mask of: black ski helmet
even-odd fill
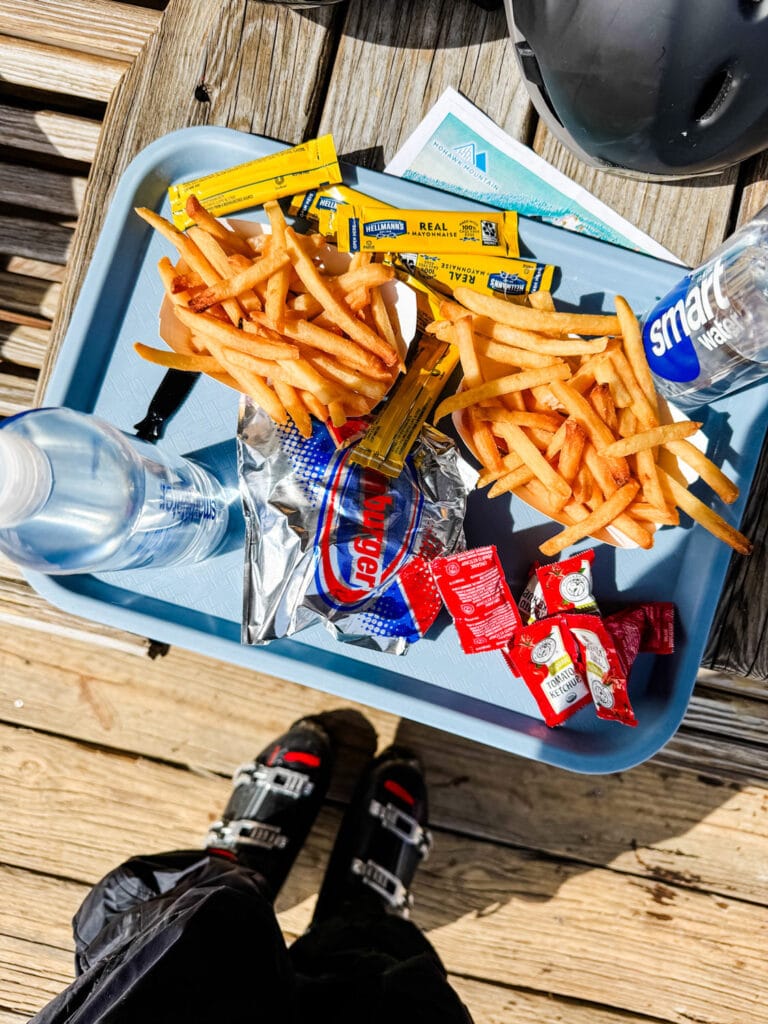
[[[640,176],[676,177],[717,172],[768,147],[768,0],[505,0],[506,12],[522,73],[536,108],[555,136],[588,165]]]

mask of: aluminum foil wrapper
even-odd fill
[[[452,439],[426,425],[396,481],[350,462],[350,447],[338,448],[327,427],[316,422],[312,438],[303,439],[292,425],[278,426],[247,398],[241,403],[238,436],[239,473],[246,525],[246,541],[242,643],[263,644],[321,622],[341,641],[380,651],[402,654],[429,629],[442,605],[428,565],[432,558],[465,548],[463,525],[467,498],[478,476],[462,457]],[[363,431],[362,421],[346,429]]]

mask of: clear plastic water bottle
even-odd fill
[[[224,488],[207,470],[181,457],[167,457],[153,446],[92,416],[65,408],[42,408],[23,413],[0,424],[0,549],[21,566],[47,573],[71,573],[166,565],[202,560],[215,552],[226,534],[229,502]]]
[[[705,405],[729,393],[768,377],[768,208],[767,206],[712,254],[704,264],[687,275],[645,317],[643,327],[645,351],[659,392],[679,407],[688,408]]]

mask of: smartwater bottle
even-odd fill
[[[725,242],[703,265],[689,273],[644,317],[643,338],[647,358],[659,392],[674,404],[686,409],[707,404],[729,393],[768,377],[768,205]]]
[[[224,538],[228,520],[228,501],[224,488],[207,470],[184,458],[166,456],[153,446],[90,415],[64,408],[39,408],[0,423],[0,549],[19,565],[46,573],[63,574],[153,566],[166,566],[201,560],[214,553]]]

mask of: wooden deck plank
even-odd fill
[[[0,252],[1,262],[4,268],[8,273],[21,275],[43,281],[61,283],[65,275],[65,265],[55,262],[47,262],[41,259],[17,254]]]
[[[28,217],[0,214],[0,256],[18,257],[60,265],[68,264],[72,251],[73,230],[69,227]]]
[[[768,632],[765,627],[768,616],[768,577],[761,569],[760,559],[768,541],[768,524],[764,512],[768,487],[768,442],[764,441],[754,478],[756,482],[750,493],[740,528],[752,540],[755,554],[743,559],[732,557],[702,662],[709,668],[735,671],[745,676],[768,680]]]
[[[0,865],[0,935],[12,935],[20,941],[39,947],[43,952],[47,948],[59,951],[68,951],[71,957],[74,948],[71,929],[71,919],[90,888],[87,884],[17,868]],[[70,958],[69,968],[71,973],[73,964]]]
[[[308,17],[306,12],[239,0],[226,0],[201,35],[205,42],[201,77],[210,98],[204,123],[226,125],[237,130],[263,135],[293,144],[315,134],[319,108],[324,92],[324,76],[335,51],[337,8],[318,8]],[[180,11],[176,5],[169,5],[162,22],[171,31],[178,25]],[[168,112],[170,125],[176,126],[179,118],[171,106]],[[183,124],[202,123],[199,113]],[[187,74],[183,88],[189,93],[191,77]],[[285,54],[292,54],[287,62],[277,56]],[[144,130],[151,121],[147,117]]]
[[[268,676],[173,649],[167,656],[150,663],[69,640],[60,640],[47,652],[44,639],[30,661],[28,636],[6,630],[0,633],[0,704],[9,723],[78,738],[86,742],[191,766],[194,770],[226,776],[300,715],[346,707],[372,722],[382,747],[396,739],[419,749],[430,773],[432,818],[442,828],[593,865],[610,864],[614,870],[768,903],[768,882],[760,862],[768,835],[765,791],[759,786],[739,787],[716,778],[672,770],[654,761],[619,775],[593,777],[567,773]],[[334,796],[343,800],[352,783],[343,776],[334,788]],[[212,713],[226,707],[225,718],[211,729]]]
[[[23,579],[18,568],[14,573],[14,568],[0,553],[0,633],[16,634],[20,630],[22,636],[38,650],[57,643],[64,637],[77,641],[141,657],[156,656],[166,648],[150,639],[80,618],[57,608],[35,593]],[[2,383],[0,377],[0,397],[2,394]]]
[[[58,47],[50,46],[2,35],[0,39],[0,62],[4,83],[27,89],[106,102],[129,66],[128,62],[89,54],[75,52]]]
[[[755,215],[768,204],[768,152],[764,152],[746,162],[742,168],[741,194],[737,222],[740,226]]]
[[[0,1012],[0,1022],[3,1021],[2,1011],[29,1016],[35,1013],[71,981],[74,973],[73,944],[70,924],[72,916],[88,891],[89,886],[27,871],[0,866]]]
[[[0,188],[4,203],[22,208],[54,214],[61,219],[76,219],[80,214],[85,187],[85,178],[81,176],[55,172],[37,168],[30,168],[23,165],[0,162]]]
[[[725,739],[737,740],[760,746],[764,744],[768,735],[768,706],[766,702],[737,694],[713,693],[706,696],[702,691],[693,702],[686,713],[686,724],[691,728],[712,736],[714,740]]]
[[[451,974],[450,981],[462,1000],[471,1010],[475,1024],[652,1024],[649,1018],[622,1011],[615,1011],[600,1005],[533,993],[511,986],[491,985]]]
[[[0,365],[0,417],[12,416],[31,408],[34,403],[35,391],[35,381],[33,377],[23,376],[13,370],[13,364],[7,367]]]
[[[600,868],[591,869],[437,830],[435,850],[417,878],[415,921],[426,931],[449,969],[466,977],[587,1000],[681,1024],[689,1024],[691,1018],[720,1024],[734,1021],[761,1024],[767,985],[762,956],[768,934],[766,907]],[[199,845],[205,826],[219,813],[230,788],[228,782],[141,759],[101,751],[23,729],[0,727],[0,780],[8,797],[3,806],[6,863],[12,866],[90,883],[131,852]],[[327,858],[341,814],[329,806],[323,812],[278,904],[281,925],[288,934],[299,934],[308,923],[322,865]],[[609,964],[611,984],[606,992],[605,971]]]
[[[167,848],[193,848],[201,846],[208,825],[220,813],[228,785],[224,779],[183,772],[136,757],[129,757],[72,745],[63,740],[30,731],[1,726],[0,775],[5,795],[1,812],[4,827],[13,833],[4,840],[3,862],[10,867],[21,868],[91,885],[127,856]]]
[[[381,170],[447,87],[453,85],[506,130],[517,137],[528,135],[532,117],[528,95],[519,80],[503,11],[487,12],[465,1],[453,4],[450,0],[437,0],[428,4],[374,5],[350,4],[342,38],[336,55],[319,131],[332,131],[339,151],[365,165]],[[348,96],[356,94],[365,81],[365,103],[349,103]]]
[[[716,690],[720,692],[744,696],[748,694],[750,697],[762,700],[768,700],[768,681],[760,679],[742,677],[735,674],[705,669],[700,669],[699,677],[709,690]]]
[[[73,976],[73,945],[70,926],[71,917],[88,890],[88,886],[0,865],[0,993],[0,1023],[27,1020],[69,983]]]
[[[94,156],[100,131],[100,122],[95,120],[40,107],[36,109],[0,103],[0,137],[9,151],[53,158],[61,158],[90,164]]]
[[[72,980],[72,957],[63,951],[46,949],[42,953],[39,946],[29,944],[10,936],[0,935],[0,975],[2,979],[2,1000],[8,1004],[8,1018],[3,1018],[4,1008],[0,1008],[0,1021],[26,1021]]]
[[[47,349],[49,334],[49,329],[38,327],[33,327],[23,324],[19,325],[5,319],[0,309],[0,358],[17,364],[21,366],[39,369],[43,362]]]
[[[705,779],[713,778],[715,784],[724,778],[734,781],[753,782],[763,786],[768,782],[764,744],[756,747],[736,741],[730,741],[688,729],[684,723],[672,741],[655,757],[659,764],[695,772]]]
[[[132,60],[158,25],[160,14],[129,3],[121,3],[114,0],[36,0],[34,5],[20,4],[15,0],[0,0],[0,20],[5,34],[21,39],[123,60]]]
[[[449,970],[462,970],[469,949],[473,964],[482,964],[482,977],[501,982],[511,978],[526,988],[564,994],[684,1024],[692,1021],[724,1022],[764,1020],[764,944],[767,937],[765,909],[678,891],[670,887],[631,882],[609,872],[572,875],[560,865],[535,863],[497,856],[490,846],[483,864],[472,859],[469,872],[475,887],[478,911],[443,925],[426,918],[425,925]],[[462,891],[468,880],[461,870],[452,875],[443,862],[444,876],[438,876],[435,898],[449,901],[443,916],[463,911],[467,903]],[[452,852],[454,862],[466,851],[457,844]],[[450,893],[459,893],[455,910],[450,905]],[[486,914],[499,914],[490,929]],[[514,880],[508,888],[496,872]],[[444,846],[439,856],[451,856]]]
[[[51,320],[55,313],[60,295],[61,287],[59,283],[27,275],[0,270],[0,310],[10,310],[28,315],[41,317]]]

